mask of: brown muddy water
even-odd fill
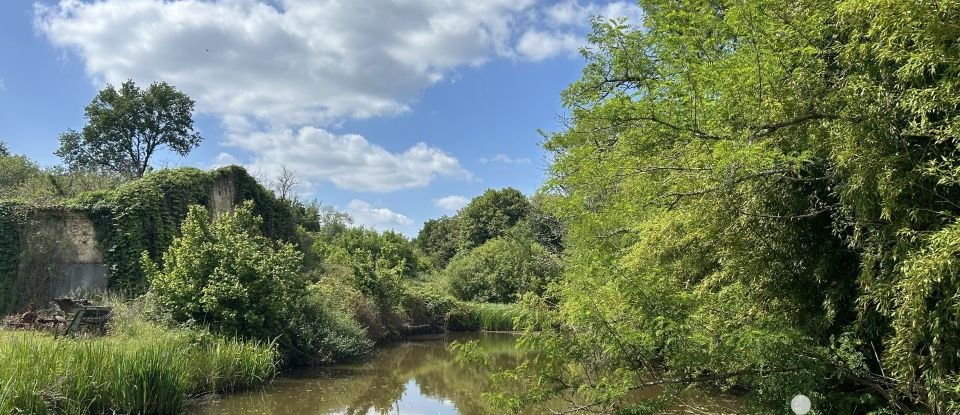
[[[286,373],[262,389],[242,394],[223,396],[193,407],[189,413],[196,415],[256,414],[269,415],[293,414],[394,415],[485,415],[502,413],[489,406],[482,394],[491,390],[490,373],[480,368],[458,365],[450,348],[452,341],[477,340],[484,351],[491,354],[495,362],[506,367],[519,361],[520,356],[514,347],[516,336],[508,333],[453,333],[442,335],[415,338],[382,348],[370,359],[362,363],[310,369]],[[684,400],[686,405],[676,407],[665,413],[676,414],[727,414],[736,412],[732,401],[713,398],[695,397]],[[532,415],[551,414],[550,409],[533,408],[523,412]]]

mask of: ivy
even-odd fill
[[[216,182],[223,180],[234,187],[234,206],[245,200],[253,200],[255,214],[263,217],[262,231],[273,240],[292,240],[295,224],[289,205],[274,198],[272,193],[260,185],[243,168],[232,166],[210,171],[204,171],[194,168],[167,169],[148,174],[144,178],[127,183],[113,190],[88,193],[73,201],[74,206],[86,212],[94,224],[107,268],[108,288],[134,295],[145,292],[148,282],[140,264],[141,255],[145,252],[151,260],[160,263],[162,254],[177,236],[190,205],[201,205],[212,208],[212,195]]]
[[[19,265],[19,258],[20,240],[22,228],[22,210],[19,205],[9,202],[0,202],[0,312],[7,312],[14,302],[17,272]]]

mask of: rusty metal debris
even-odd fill
[[[58,310],[45,310],[35,311],[32,305],[21,315],[7,316],[2,323],[6,328],[51,331],[58,335],[75,335],[81,332],[102,335],[106,334],[106,326],[112,317],[112,307],[95,305],[87,299],[75,299],[68,297],[53,298],[53,303],[57,305]]]

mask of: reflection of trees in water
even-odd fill
[[[396,413],[396,404],[403,396],[406,384],[411,380],[417,384],[422,395],[432,399],[451,401],[460,415],[478,415],[495,413],[480,395],[492,388],[488,371],[456,363],[448,341],[407,342],[381,350],[377,356],[367,363],[350,367],[326,369],[309,373],[293,374],[291,378],[280,378],[264,392],[226,398],[221,402],[201,409],[206,413],[238,414],[243,413],[274,414],[299,413],[344,413],[350,415]],[[484,350],[491,353],[496,364],[508,367],[520,361],[513,347],[514,337],[501,334],[478,334],[466,339],[477,339]]]

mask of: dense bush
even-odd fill
[[[331,237],[321,237],[315,241],[313,249],[317,256],[322,259],[321,269],[349,268],[353,287],[374,301],[382,313],[393,313],[401,304],[404,290],[403,281],[416,276],[422,261],[417,254],[411,242],[402,235],[391,231],[382,232],[358,227],[341,229]]]
[[[489,241],[473,250],[457,256],[450,263],[444,272],[450,292],[459,299],[469,301],[505,303],[516,301],[520,295],[527,292],[542,293],[550,281],[556,278],[559,273],[559,261],[542,246],[530,239],[519,237],[501,237]]]
[[[163,268],[159,267],[145,255],[142,260],[152,285],[151,289],[159,308],[178,322],[190,321],[209,326],[217,332],[249,338],[268,340],[276,339],[291,363],[318,360],[323,361],[366,353],[361,330],[342,316],[326,309],[322,298],[307,295],[307,281],[301,272],[301,255],[291,244],[274,242],[259,233],[261,218],[254,215],[252,203],[246,202],[230,213],[220,215],[211,224],[209,212],[199,206],[192,206],[182,227],[182,236],[176,238],[163,256]]]

